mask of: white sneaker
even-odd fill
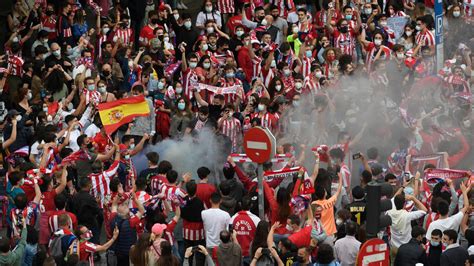
[[[182,9],[188,9],[188,8],[185,4],[181,2]]]

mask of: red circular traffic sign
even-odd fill
[[[360,249],[357,258],[357,266],[390,266],[389,259],[389,255],[390,257],[388,245],[382,240],[378,238],[374,238],[365,242]]]
[[[248,130],[244,137],[244,150],[247,155],[253,162],[261,164],[269,160],[274,156],[276,148],[276,142],[275,138],[269,130],[265,128],[255,127]]]

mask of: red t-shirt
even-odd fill
[[[308,226],[306,226],[299,231],[289,236],[288,239],[299,248],[302,247],[307,247],[310,245],[311,239],[311,232],[312,228],[309,224]]]
[[[54,190],[50,191],[43,192],[41,199],[40,206],[40,210],[41,212],[52,211],[56,210],[56,207],[54,202],[54,198],[55,198],[57,194],[55,190],[53,189]]]
[[[197,186],[196,197],[200,199],[204,204],[207,207],[205,208],[210,208],[211,205],[210,200],[211,196],[216,190],[215,186],[207,183],[198,183]]]

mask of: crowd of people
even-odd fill
[[[0,68],[0,116],[1,142],[0,191],[1,215],[0,265],[313,265],[355,265],[362,245],[375,236],[385,241],[391,265],[473,265],[474,253],[474,213],[473,166],[474,122],[471,88],[473,81],[474,1],[443,0],[443,29],[435,32],[434,1],[296,0],[203,0],[201,10],[194,12],[182,1],[128,0],[2,0]],[[135,118],[109,135],[98,111],[101,104],[136,96],[145,98],[151,113]],[[265,127],[276,137],[276,156],[259,169],[246,157],[242,138],[250,128]],[[368,218],[367,188],[379,184],[393,188],[383,196],[393,204],[386,213],[392,221],[375,234],[365,225]],[[175,150],[173,159],[155,148],[166,142],[193,143],[193,147],[218,151],[218,159],[205,153],[192,161],[197,167],[180,163],[193,154]],[[259,200],[263,195],[264,215],[259,215]],[[263,192],[257,187],[258,179],[263,178]]]

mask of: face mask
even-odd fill
[[[312,56],[312,51],[311,50],[307,50],[306,53],[306,57],[311,58]]]
[[[190,62],[189,65],[189,67],[193,69],[196,68],[197,64],[196,62]]]
[[[135,144],[133,143],[129,145],[129,149],[132,150],[135,148]]]
[[[54,14],[54,11],[50,10],[47,10],[46,13],[47,16],[50,16]]]
[[[345,15],[345,19],[348,20],[352,20],[352,15],[348,14],[350,15]]]
[[[241,37],[244,33],[244,31],[238,30],[240,31],[236,31],[236,36]]]
[[[328,61],[330,62],[334,61],[336,57],[334,56],[336,55],[328,55],[327,58]]]
[[[177,94],[181,94],[182,92],[182,87],[176,87],[175,91]]]
[[[454,11],[453,13],[453,17],[457,17],[455,18],[460,17],[460,11]]]
[[[190,29],[192,25],[191,21],[186,21],[185,20],[184,25],[187,29]]]
[[[301,256],[296,256],[296,261],[301,264],[304,263],[304,258]]]
[[[179,19],[179,14],[175,14],[173,15],[176,21],[177,20]]]
[[[48,39],[44,39],[43,41],[42,39],[43,44],[47,44],[48,43]]]
[[[471,125],[471,121],[470,120],[467,120],[463,121],[464,128],[465,127],[469,128]]]
[[[264,19],[261,21],[261,25],[266,26],[268,23],[266,19]]]
[[[48,107],[43,107],[43,111],[46,113],[48,113]]]
[[[261,112],[265,110],[265,105],[263,104],[259,104],[258,106],[258,110]]]
[[[74,128],[74,130],[79,130],[80,129],[79,125],[75,125]],[[89,148],[93,148],[93,147],[92,143],[91,143],[86,146]]]
[[[368,15],[372,14],[372,9],[370,8],[366,8],[365,10],[365,14]]]
[[[298,107],[299,105],[299,101],[297,100],[293,100],[292,104],[293,104],[294,107]]]
[[[159,81],[157,86],[159,90],[162,90],[164,87],[164,83],[160,81],[160,83]]]
[[[298,33],[299,29],[298,27],[293,27],[292,31],[293,29],[293,33]]]
[[[182,102],[178,103],[177,108],[178,106],[178,109],[182,111],[183,110],[185,109],[185,103],[180,103]]]
[[[347,33],[348,31],[348,27],[347,26],[343,26],[339,28],[339,31],[342,33]]]
[[[381,27],[386,27],[387,26],[387,22],[386,21],[382,21],[379,23]]]
[[[93,84],[91,84],[87,86],[87,89],[90,91],[94,91],[95,89],[95,85]]]
[[[159,19],[151,19],[151,23],[155,25],[159,23]]]
[[[293,232],[293,230],[292,226],[291,226],[288,224],[287,223],[285,228],[290,232]]]
[[[249,45],[250,43],[250,41],[245,41],[244,43],[245,45]]]
[[[442,244],[445,249],[448,245],[448,243],[443,242]]]
[[[228,73],[226,73],[226,77],[229,78],[234,78],[235,76],[236,75],[232,72]]]
[[[164,37],[163,41],[164,39],[164,42],[168,43],[169,41],[169,37],[167,36],[165,37]]]
[[[375,38],[374,43],[376,46],[380,46],[382,44],[382,40],[378,39],[376,39]]]
[[[210,67],[210,63],[203,63],[203,68],[205,69],[209,69]]]
[[[404,59],[405,57],[406,56],[402,53],[397,53],[397,58],[400,59]]]
[[[337,218],[336,221],[336,225],[338,226],[342,224],[343,222],[343,220],[339,218]]]
[[[207,27],[206,31],[207,29],[207,33],[209,33],[209,34],[214,32],[214,28],[212,27]]]
[[[300,82],[296,82],[295,85],[296,89],[298,89],[298,90],[302,88],[303,86],[304,85]]]
[[[256,18],[260,21],[264,21],[262,20],[266,17],[264,16],[259,16]]]
[[[93,235],[91,231],[92,230],[88,230],[88,231],[82,234],[81,237],[81,238],[85,240],[89,240],[91,239]]]
[[[27,97],[28,100],[31,100],[32,98],[32,93],[30,92],[28,92]]]
[[[408,37],[412,35],[412,31],[406,31],[405,33]]]
[[[286,77],[289,77],[291,75],[291,71],[288,69],[284,69],[284,71],[283,72]]]
[[[57,57],[60,57],[61,53],[61,51],[59,50],[55,50],[57,51],[53,51],[52,54]]]
[[[270,67],[274,68],[275,66],[276,68],[276,61],[274,60],[272,60]]]
[[[99,85],[98,90],[101,94],[105,94],[107,91],[105,86],[100,86]]]
[[[430,243],[431,246],[436,247],[440,245],[440,242],[439,241],[435,241],[431,240]]]
[[[103,28],[102,31],[103,34],[105,35],[109,32],[110,28],[106,27],[108,28]]]
[[[128,154],[124,156],[125,161],[126,160],[129,160],[130,159],[130,155]]]
[[[87,144],[87,148],[90,150],[93,150],[94,148],[93,144],[91,142]]]
[[[421,26],[417,25],[416,28],[417,31],[421,31]]]
[[[43,54],[42,57],[43,61],[44,60],[49,56],[47,54]]]
[[[210,7],[211,6],[206,6],[205,8],[206,12],[211,13],[212,11],[212,6]]]
[[[23,186],[24,184],[24,179],[22,178],[19,183],[20,186]]]
[[[317,78],[321,78],[323,75],[321,71],[317,71],[316,73],[315,71],[315,75]]]
[[[282,87],[281,85],[276,85],[275,88],[276,91],[281,91]]]

